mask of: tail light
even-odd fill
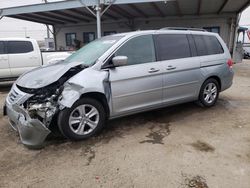
[[[233,68],[233,63],[232,59],[229,59],[227,62],[227,64],[229,68]]]

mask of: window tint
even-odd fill
[[[5,53],[4,50],[4,42],[2,41],[0,41],[0,54],[4,54]]]
[[[203,36],[199,35],[201,36],[194,36],[195,41],[198,55],[199,56],[209,55],[218,54],[224,53],[224,51],[220,43],[216,37],[214,36]]]
[[[161,34],[156,37],[157,51],[159,58],[159,60],[167,60],[184,58],[191,57],[190,47],[188,41],[187,36],[183,34]]]
[[[128,64],[131,65],[145,63],[151,62],[155,62],[156,61],[155,54],[154,44],[152,35],[146,35],[144,36],[140,36],[132,39],[127,42],[116,52],[115,56],[127,56],[128,58]]]
[[[31,42],[27,41],[8,41],[8,52],[9,54],[20,53],[27,53],[33,51],[33,46]]]
[[[196,43],[197,54],[198,56],[202,56],[207,55],[207,49],[204,43],[205,43],[203,37],[203,36],[194,35],[195,45]]]
[[[216,37],[212,36],[204,36],[203,39],[204,37],[205,44],[207,48],[208,52],[208,55],[216,54],[220,54],[224,52],[224,51],[220,43]]]
[[[187,35],[187,36],[189,43],[190,48],[192,56],[193,57],[197,56],[197,53],[195,43],[192,35],[190,34]]]

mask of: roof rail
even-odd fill
[[[191,31],[201,31],[205,32],[207,30],[200,28],[192,28],[178,27],[166,27],[164,28],[159,29],[162,30],[176,30]]]

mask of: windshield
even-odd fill
[[[119,40],[123,37],[121,36],[107,36],[96,40],[86,45],[76,52],[63,61],[63,63],[82,62],[83,65],[89,66],[95,63],[98,58],[100,57]]]

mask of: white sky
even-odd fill
[[[34,38],[38,40],[43,40],[46,36],[47,34],[45,25],[32,22],[15,19],[9,18],[5,18],[5,17],[0,20],[0,38],[3,37],[25,37],[25,29],[27,32],[27,36]],[[0,0],[0,9],[2,8],[14,6],[19,6],[23,5],[32,4],[42,3],[45,1],[43,0]],[[249,27],[250,29],[250,7],[243,12],[240,22],[240,25]],[[61,1],[59,0],[48,0],[48,2],[57,1]]]

